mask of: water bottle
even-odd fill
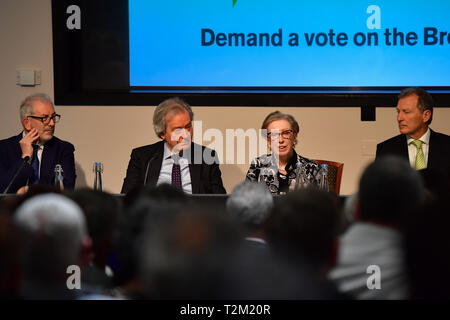
[[[61,190],[61,191],[64,190],[63,177],[63,170],[61,165],[59,164],[57,164],[54,169],[55,175],[54,186],[55,186]]]
[[[303,165],[303,163],[299,162],[296,165],[296,171],[297,177],[296,175],[295,189],[297,189],[302,188],[306,186],[305,181],[305,169]]]
[[[95,175],[93,189],[95,190],[102,191],[102,178],[103,166],[101,162],[95,162],[93,167],[93,171]]]
[[[320,189],[324,191],[329,191],[328,176],[328,165],[326,164],[322,164],[321,167],[321,174],[320,185]]]

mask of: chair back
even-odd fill
[[[339,162],[330,161],[326,160],[314,159],[312,160],[316,161],[319,165],[323,164],[327,164],[328,166],[328,176],[329,190],[333,190],[338,196],[340,193],[340,188],[344,164]]]

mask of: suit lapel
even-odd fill
[[[147,160],[145,164],[145,170],[147,166],[150,160],[147,184],[155,187],[158,180],[162,164],[163,159],[164,147],[164,141],[163,141],[155,146],[155,151],[150,153],[150,155]]]
[[[434,159],[435,161],[434,153],[431,151],[439,149],[439,147],[436,148],[435,144],[437,140],[436,140],[434,131],[430,129],[430,136],[428,150],[428,157],[427,168],[430,169],[434,168],[435,163]],[[432,147],[433,145],[433,149]]]
[[[190,153],[190,160],[189,167],[191,179],[192,193],[196,194],[200,193],[200,181],[202,165],[200,164],[196,164],[194,163],[195,155],[196,152],[199,152],[198,148],[201,147],[193,143],[191,144]],[[197,155],[197,159],[198,157],[200,155]]]
[[[399,136],[399,140],[398,142],[399,146],[398,151],[400,156],[408,160],[409,162],[409,156],[407,140],[407,136],[403,134]]]
[[[51,167],[54,162],[55,164],[55,156],[56,156],[54,143],[53,142],[53,137],[51,140],[46,143],[45,142],[44,148],[42,154],[40,168],[40,177],[39,182],[47,184],[51,184],[53,170],[54,168]]]

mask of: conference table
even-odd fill
[[[204,205],[214,207],[218,209],[224,209],[226,205],[226,202],[230,194],[195,194],[187,196],[192,200],[194,204]],[[6,198],[20,197],[20,195],[14,194],[0,194],[0,201]],[[273,195],[274,201],[276,203],[283,200],[284,195]],[[339,195],[340,205],[343,206],[348,195]],[[113,196],[117,197],[124,200],[126,196],[125,194],[113,194]]]
[[[209,205],[207,204],[225,206],[227,200],[230,195],[231,194],[193,194],[187,196],[196,203]],[[273,196],[275,203],[282,200],[285,195],[273,195]],[[347,196],[348,195],[339,195],[340,204],[343,205]],[[112,194],[117,197],[123,198],[127,195],[123,194]]]

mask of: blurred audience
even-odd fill
[[[18,231],[7,214],[0,212],[0,289],[0,300],[7,299],[20,299],[19,291],[22,275],[22,265],[21,261],[22,257],[22,251],[21,240]]]
[[[300,189],[274,198],[266,187],[255,182],[246,181],[235,187],[222,207],[215,200],[189,197],[180,190],[167,184],[137,189],[124,198],[88,189],[80,189],[63,195],[51,187],[33,186],[25,195],[3,198],[0,204],[0,299],[119,299],[243,300],[353,299],[448,299],[450,295],[450,266],[448,232],[450,225],[449,204],[445,189],[433,194],[425,191],[420,173],[412,169],[406,160],[390,156],[378,159],[366,168],[360,180],[358,192],[343,201],[335,195],[311,188]],[[68,290],[68,266],[80,266],[81,289]],[[380,270],[379,288],[370,285],[374,266]]]
[[[409,288],[404,257],[403,238],[403,230],[408,219],[413,219],[423,203],[425,198],[425,191],[419,174],[412,168],[406,160],[393,156],[387,156],[376,160],[366,168],[360,180],[358,198],[355,208],[355,221],[340,239],[340,246],[337,266],[328,274],[338,285],[341,291],[350,294],[359,299],[405,299],[409,297]],[[376,273],[373,268],[377,268],[380,272],[380,287],[373,287],[368,283],[373,279],[369,277]]]
[[[316,280],[312,278],[305,268],[289,265],[266,250],[256,255],[250,254],[243,243],[241,229],[237,221],[216,208],[208,207],[189,206],[178,211],[156,215],[149,215],[141,242],[143,245],[140,251],[140,280],[143,285],[146,298],[157,299],[209,300],[224,299],[230,300],[253,299],[323,299],[330,298],[329,294]]]
[[[114,274],[113,280],[115,288],[114,295],[126,299],[139,299],[144,298],[144,295],[141,283],[138,278],[139,269],[138,267],[139,249],[141,245],[141,236],[146,231],[145,226],[148,216],[156,217],[170,215],[170,212],[175,212],[181,207],[186,205],[188,201],[187,196],[180,190],[168,184],[162,184],[155,187],[148,187],[135,190],[133,197],[126,199],[126,208],[120,219],[119,235],[116,249],[117,265],[117,269]]]
[[[68,197],[75,201],[83,211],[86,219],[88,233],[92,241],[92,252],[91,259],[88,264],[82,270],[82,280],[84,288],[89,287],[92,291],[107,294],[109,290],[113,288],[112,275],[112,271],[109,264],[112,252],[116,245],[118,235],[119,223],[119,219],[122,205],[120,199],[110,194],[103,192],[90,189],[80,189],[68,194]]]
[[[433,299],[446,300],[450,299],[450,243],[448,233],[450,229],[450,206],[448,200],[428,204],[415,219],[408,220],[406,231],[406,239],[405,243],[406,251],[406,262],[411,288],[411,293],[410,298],[415,299]]]
[[[227,218],[225,214],[218,213],[216,207],[213,214],[201,208],[196,208],[189,206],[183,208],[179,207],[174,210],[167,209],[159,212],[151,212],[147,217],[145,225],[145,232],[142,232],[140,254],[140,279],[144,285],[146,297],[154,299],[216,299],[221,298],[223,293],[226,289],[221,272],[225,268],[226,256],[228,260],[231,249],[240,238],[234,225]]]
[[[273,197],[266,187],[255,182],[244,181],[235,187],[229,196],[226,202],[227,212],[241,224],[245,230],[246,242],[249,246],[257,248],[262,248],[266,247],[267,221],[273,207]]]
[[[33,197],[21,204],[14,215],[13,220],[20,231],[23,245],[23,269],[24,273],[20,293],[24,299],[72,299],[78,297],[79,291],[67,289],[68,266],[84,266],[89,260],[91,242],[86,230],[85,218],[79,206],[71,200],[61,195],[55,194],[45,194]]]
[[[316,279],[321,286],[328,287],[328,297],[338,299],[347,297],[339,295],[335,287],[327,281],[326,276],[328,272],[336,263],[337,247],[337,237],[340,226],[340,220],[339,203],[335,197],[329,193],[312,188],[307,188],[294,191],[276,202],[274,212],[269,221],[269,242],[276,254],[295,266],[303,265],[308,267],[309,276]]]

